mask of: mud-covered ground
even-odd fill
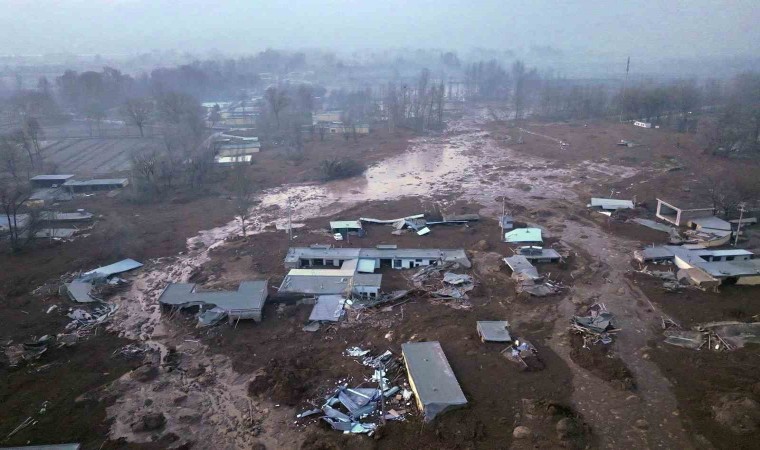
[[[96,405],[89,430],[57,436],[50,428],[29,428],[7,442],[58,442],[81,435],[86,448],[132,446],[214,448],[546,448],[640,448],[744,448],[758,438],[750,400],[757,399],[757,364],[751,348],[729,354],[711,354],[664,347],[660,325],[662,315],[687,324],[730,317],[750,318],[758,313],[756,288],[733,288],[718,295],[695,292],[664,294],[656,283],[635,273],[630,257],[637,246],[664,241],[663,233],[611,221],[584,208],[589,196],[607,196],[612,188],[644,198],[652,185],[668,194],[684,193],[680,186],[671,186],[673,176],[689,178],[702,169],[695,164],[672,173],[672,158],[661,164],[659,155],[690,146],[687,138],[648,129],[652,135],[628,136],[624,125],[521,125],[524,144],[515,144],[519,130],[504,123],[490,123],[493,113],[474,107],[451,122],[447,133],[413,139],[407,151],[356,152],[373,165],[363,177],[327,183],[277,184],[273,178],[264,183],[253,213],[250,236],[242,237],[235,221],[199,233],[171,257],[147,261],[146,267],[128,276],[132,285],[109,300],[121,306],[110,327],[113,350],[135,341],[145,350],[138,362],[114,360],[93,350],[91,363],[111,374],[62,386],[75,397],[85,393]],[[281,260],[288,246],[312,243],[352,246],[394,243],[402,247],[462,247],[468,250],[477,284],[467,302],[440,301],[418,295],[391,309],[349,315],[345,322],[310,333],[301,330],[310,310],[308,305],[268,303],[261,324],[241,322],[198,331],[193,316],[161,314],[156,298],[168,281],[194,281],[208,288],[234,288],[240,281],[266,277],[276,287],[285,273]],[[425,427],[415,415],[386,427],[373,437],[343,435],[312,421],[296,421],[295,414],[340,380],[366,378],[364,368],[341,354],[350,345],[398,353],[401,343],[411,340],[439,340],[469,401],[468,408],[447,414]],[[548,242],[570,255],[565,263],[542,266],[539,270],[567,287],[561,294],[540,299],[517,294],[501,258],[510,254],[495,220],[503,206],[521,222],[542,226]],[[335,242],[326,230],[329,219],[390,218],[423,212],[432,217],[442,214],[479,212],[484,219],[468,226],[434,227],[429,236],[391,235],[389,226],[369,225],[366,238]],[[546,369],[521,373],[500,354],[501,347],[477,340],[475,320],[509,319],[514,333],[536,344]],[[586,349],[568,332],[568,319],[594,302],[603,302],[617,317],[621,330],[609,346]],[[23,370],[4,375],[3,400],[19,405],[1,419],[3,433],[36,412],[37,404],[23,402],[22,394],[40,381]],[[270,155],[272,162],[261,165],[292,177],[290,181],[308,181],[315,155],[298,165],[287,156]],[[39,392],[53,397],[47,418],[51,424],[65,424],[71,401],[53,388]],[[48,329],[66,321],[43,314],[46,307],[62,299],[26,297]],[[652,139],[626,152],[641,151],[638,162],[606,140]],[[406,271],[384,271],[385,289],[408,287]],[[288,201],[297,227],[292,245],[277,226],[286,222]],[[39,331],[22,319],[14,337]],[[32,367],[54,362],[66,354],[51,352]],[[739,428],[730,426],[732,410],[745,411]],[[74,351],[87,352],[89,341]]]

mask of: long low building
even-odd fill
[[[410,385],[414,393],[418,408],[423,412],[424,421],[428,422],[433,420],[436,416],[450,410],[467,406],[467,400],[447,359],[439,342],[432,341],[429,342],[402,343],[402,353],[407,372]]]
[[[450,262],[455,262],[467,268],[472,267],[464,249],[400,249],[393,246],[381,246],[374,248],[335,248],[323,246],[317,247],[294,247],[289,249],[285,259],[285,266],[289,268],[297,268],[319,266],[326,266],[341,267],[346,261],[357,260],[360,267],[365,268],[371,265],[376,269],[383,267],[390,267],[398,269],[405,269]]]
[[[672,262],[680,269],[698,269],[708,276],[726,283],[733,283],[741,285],[755,285],[760,284],[760,259],[755,259],[754,253],[743,249],[736,249],[714,250],[700,247],[678,246],[660,246],[656,247],[649,247],[635,252],[635,258],[641,262]]]
[[[103,179],[81,180],[68,180],[63,185],[65,189],[72,193],[85,192],[101,190],[113,190],[123,188],[129,184],[129,180],[126,178],[120,178],[116,179]]]
[[[214,291],[200,292],[196,290],[196,285],[192,283],[170,283],[159,296],[159,304],[182,309],[190,307],[213,306],[224,311],[230,319],[252,319],[258,322],[262,320],[262,310],[268,296],[267,280],[249,281],[241,283],[237,291]]]

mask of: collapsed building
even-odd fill
[[[698,286],[705,287],[716,286],[720,284],[755,285],[760,284],[760,259],[755,259],[755,255],[748,250],[740,249],[713,250],[698,246],[677,246],[668,245],[664,246],[650,247],[634,252],[635,259],[643,263],[651,262],[655,263],[672,262],[680,269],[677,274],[677,278]]]
[[[262,319],[262,310],[268,296],[268,282],[264,280],[242,282],[237,291],[197,291],[194,283],[169,283],[160,295],[158,301],[162,306],[180,309],[195,307],[211,309],[203,311],[199,318],[201,325],[213,324],[227,316],[229,320],[252,319],[259,323]]]

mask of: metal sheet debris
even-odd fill
[[[511,342],[512,340],[509,331],[509,321],[477,321],[477,332],[483,342]]]
[[[339,295],[319,295],[309,317],[308,321],[325,321],[336,322],[340,320],[344,313],[344,306],[346,302],[346,299]]]
[[[102,267],[86,272],[81,275],[80,279],[84,281],[93,281],[104,280],[114,275],[136,269],[142,266],[143,264],[131,259],[124,259],[124,260]]]

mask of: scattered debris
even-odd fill
[[[516,339],[510,346],[500,352],[508,359],[508,360],[518,365],[523,371],[532,371],[543,370],[545,366],[542,360],[539,358],[537,349],[528,341]]]
[[[744,347],[746,343],[760,344],[760,322],[753,322],[749,323],[733,321],[724,321],[722,322],[714,322],[698,325],[691,330],[681,330],[674,326],[664,331],[666,337],[665,342],[672,345],[699,350],[706,346],[710,349],[716,351],[730,351]]]
[[[571,320],[571,331],[583,336],[584,340],[583,348],[588,348],[588,344],[595,344],[599,342],[604,344],[608,344],[612,342],[612,335],[620,330],[615,324],[615,320],[614,315],[608,312],[605,305],[601,303],[595,303],[589,307],[588,315],[584,316],[573,316]]]
[[[388,388],[389,374],[395,380],[399,378],[401,365],[397,358],[389,351],[375,357],[371,356],[369,350],[364,350],[357,347],[353,347],[346,350],[344,354],[351,357],[361,358],[361,364],[373,368],[373,375],[367,381],[378,386],[376,388],[362,387],[350,387],[346,384],[341,384],[325,399],[321,407],[309,409],[297,414],[296,418],[301,419],[312,417],[322,414],[319,418],[330,425],[334,429],[345,433],[366,434],[372,435],[378,426],[378,422],[383,423],[388,420],[404,420],[407,411],[405,406],[411,398],[411,391],[395,386]]]

